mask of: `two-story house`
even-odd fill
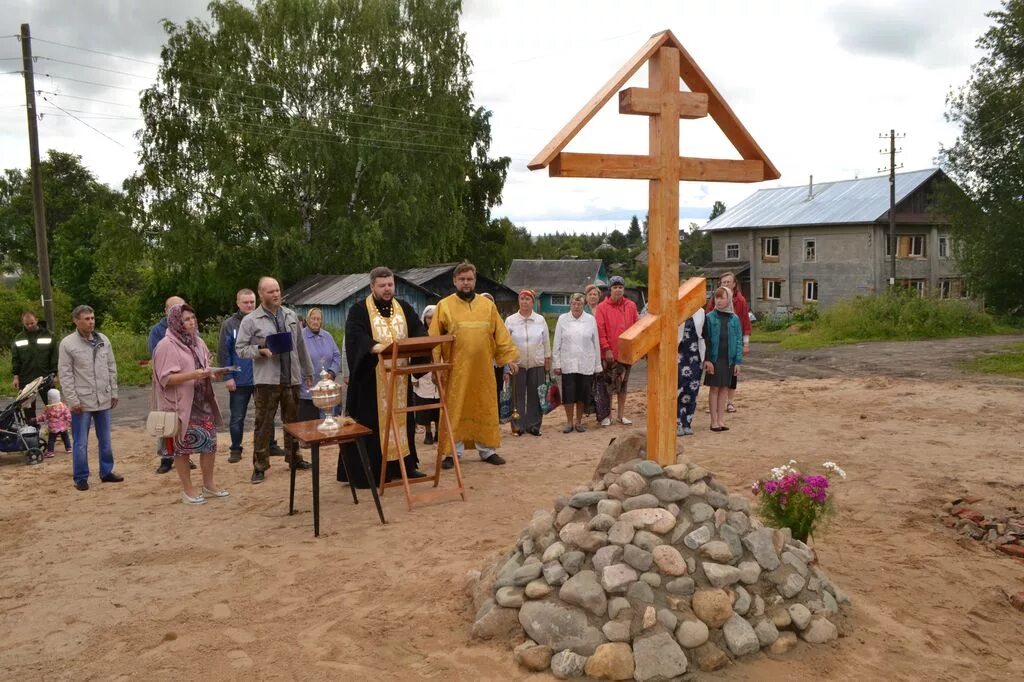
[[[795,309],[813,301],[824,308],[842,299],[884,291],[893,275],[893,256],[889,239],[889,177],[881,176],[792,187],[759,190],[703,227],[712,237],[713,263],[702,270],[712,288],[724,272],[733,271],[753,310],[761,313]],[[937,183],[951,182],[939,168],[895,174],[896,223],[895,276],[897,283],[940,298],[959,298],[967,295],[954,258],[948,225],[929,211]]]

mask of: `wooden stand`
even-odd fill
[[[387,390],[387,410],[384,423],[380,424],[383,436],[380,492],[382,496],[387,488],[400,486],[404,488],[408,508],[412,511],[413,504],[441,498],[459,496],[465,501],[465,487],[457,454],[446,399],[446,386],[451,362],[432,362],[425,364],[411,364],[399,365],[399,359],[426,358],[433,360],[433,350],[441,344],[454,342],[454,335],[408,338],[390,344],[380,352],[379,362],[389,362],[385,367]],[[457,488],[438,490],[442,468],[441,449],[438,444],[434,476],[409,479],[402,456],[398,459],[401,475],[401,481],[386,481],[388,447],[392,436],[397,444],[406,435],[399,432],[396,416],[400,414],[408,414],[437,408],[450,442]],[[439,398],[438,402],[397,408],[395,406],[398,377],[426,372],[434,372]],[[432,482],[435,490],[413,495],[411,485]]]

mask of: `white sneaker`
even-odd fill
[[[181,495],[182,503],[190,505],[198,505],[205,504],[206,501],[202,494],[195,497],[190,497],[186,492],[182,491]]]
[[[621,424],[626,425],[631,425],[633,424],[632,420],[629,419],[625,417],[623,417],[619,420]]]
[[[222,498],[227,497],[230,495],[229,491],[223,489],[215,492],[208,489],[204,486],[202,489],[202,497],[209,497]]]
[[[611,425],[611,419],[607,417],[601,421],[600,425],[603,427],[607,427]]]

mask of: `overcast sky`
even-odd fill
[[[877,174],[889,160],[878,153],[887,143],[877,137],[891,128],[906,134],[898,160],[908,171],[932,166],[941,144],[951,144],[957,133],[943,118],[947,93],[964,83],[980,54],[974,43],[991,22],[984,14],[999,7],[998,0],[668,0],[656,2],[609,0],[466,0],[463,24],[473,61],[476,101],[493,111],[493,153],[513,158],[502,205],[495,211],[536,232],[624,230],[631,215],[646,213],[647,189],[644,181],[547,178],[546,171],[528,172],[526,164],[652,34],[669,27],[678,37],[781,172],[782,180],[758,184],[681,183],[681,223],[704,221],[715,199],[733,205],[760,187],[806,184],[811,173],[817,182]],[[31,22],[37,65],[36,89],[52,93],[41,101],[40,146],[78,153],[101,180],[116,187],[136,169],[137,91],[152,81],[164,36],[160,21],[206,15],[207,0],[0,0],[0,73],[20,69],[20,44],[13,37],[22,22]],[[647,123],[644,117],[618,115],[615,98],[568,147],[569,151],[646,154]],[[0,75],[0,168],[28,166],[23,84],[20,75]],[[681,153],[690,156],[738,158],[710,119],[681,122]],[[130,57],[132,61],[59,46],[43,40]],[[79,62],[136,76],[85,68],[53,60]],[[646,69],[640,70],[631,85],[646,85]],[[73,94],[106,103],[73,99]]]

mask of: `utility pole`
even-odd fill
[[[905,139],[906,134],[896,135],[895,130],[891,129],[888,135],[880,134],[879,139],[889,138],[889,150],[881,149],[880,153],[884,154],[888,151],[889,157],[889,182],[890,198],[888,216],[889,220],[887,240],[891,255],[891,274],[889,282],[890,287],[894,286],[896,282],[897,239],[895,228],[895,171],[903,166],[902,162],[898,167],[895,162],[895,155],[903,150],[901,148],[897,149],[895,143],[897,139]],[[887,169],[881,167],[880,172]]]
[[[52,333],[56,332],[54,316],[47,239],[45,211],[39,153],[36,106],[30,30],[29,23],[21,24],[20,38],[22,50],[31,167],[36,248],[43,310],[47,326]]]

